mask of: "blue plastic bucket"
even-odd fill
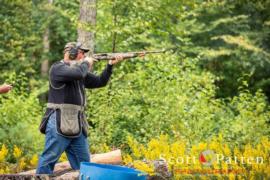
[[[80,179],[83,180],[146,180],[146,174],[138,170],[131,168],[120,166],[115,165],[99,164],[87,162],[82,162],[80,165]]]

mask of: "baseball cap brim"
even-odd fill
[[[79,48],[79,49],[85,51],[83,52],[88,52],[90,49],[83,48]]]

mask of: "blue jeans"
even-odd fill
[[[60,157],[63,152],[65,151],[68,158],[70,164],[73,169],[78,170],[80,167],[80,162],[89,162],[90,160],[89,146],[87,140],[87,138],[81,133],[80,137],[74,138],[67,138],[57,134],[56,127],[56,113],[53,113],[50,117],[47,124],[46,129],[46,134],[45,147],[43,153],[40,155],[39,160],[38,166],[36,172],[36,174],[53,174],[54,167],[56,163]]]

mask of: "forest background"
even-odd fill
[[[256,146],[264,137],[269,138],[270,111],[269,107],[270,91],[270,0],[264,0],[143,0],[101,0],[94,3],[97,12],[96,24],[86,28],[95,33],[94,52],[120,52],[169,49],[165,54],[150,55],[125,61],[115,67],[111,80],[107,86],[101,89],[88,90],[87,114],[90,127],[90,135],[89,140],[92,153],[101,152],[115,148],[119,148],[128,153],[130,150],[127,137],[132,137],[142,144],[146,144],[152,139],[164,134],[168,136],[168,141],[174,142],[180,139],[185,141],[188,146],[198,145],[202,142],[209,142],[219,135],[232,148],[236,147],[240,149],[246,145]],[[77,33],[80,5],[79,0],[31,0],[1,0],[0,12],[0,70],[0,83],[13,84],[13,91],[0,97],[0,162],[2,153],[2,166],[5,173],[5,167],[18,161],[12,150],[21,152],[18,157],[30,158],[42,152],[44,136],[39,133],[38,126],[45,109],[48,92],[48,69],[51,64],[63,58],[63,48],[66,42],[77,40]],[[100,73],[105,66],[106,62],[95,63],[94,71]],[[269,159],[269,145],[266,155]]]

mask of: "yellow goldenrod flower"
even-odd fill
[[[231,155],[231,151],[227,144],[226,143],[223,147],[223,149],[224,155],[229,156]]]
[[[15,145],[13,151],[13,155],[16,159],[17,158],[21,157],[22,154],[22,150]]]
[[[270,169],[269,160],[270,146],[269,139],[264,137],[262,138],[260,143],[255,146],[248,144],[241,146],[230,146],[224,141],[221,134],[208,143],[202,142],[196,145],[192,145],[187,147],[185,141],[176,141],[171,144],[167,136],[163,135],[158,138],[151,139],[147,145],[145,146],[135,141],[130,139],[129,142],[133,154],[124,157],[125,164],[131,164],[136,168],[150,174],[156,173],[154,171],[153,164],[143,161],[142,159],[151,160],[162,159],[166,161],[168,166],[169,171],[174,173],[174,179],[183,179],[188,176],[190,180],[197,177],[192,174],[183,172],[194,172],[198,171],[197,173],[201,174],[200,178],[208,172],[213,172],[213,176],[217,179],[254,179],[257,177],[270,178]],[[219,154],[219,160],[210,161],[210,166],[203,164],[199,161],[199,155],[204,151],[208,149],[214,151],[215,154]],[[204,157],[207,160],[211,160],[207,153]],[[140,156],[136,155],[136,156],[134,154],[140,154]],[[192,160],[194,156],[196,160]],[[132,157],[135,157],[133,160]]]
[[[266,149],[265,150],[269,151],[270,149],[270,142],[268,138],[264,136],[265,137],[262,137],[261,142],[262,146]]]
[[[26,167],[25,158],[21,158],[19,161],[18,167],[20,171],[21,170],[22,170]]]
[[[32,166],[36,166],[38,162],[38,155],[36,154],[34,155],[33,155],[30,161],[30,165]]]
[[[67,158],[66,153],[64,153],[60,156],[59,161],[62,162],[67,161]]]
[[[140,158],[141,157],[141,153],[138,147],[138,143],[130,136],[127,137],[128,144],[131,148],[133,152],[133,154],[136,158]]]
[[[8,167],[6,167],[5,172],[5,174],[9,174],[10,172],[10,168]]]
[[[4,144],[3,144],[0,151],[0,162],[3,162],[5,159],[8,153],[8,150]]]
[[[198,147],[199,145],[199,150],[203,151],[207,149],[207,144],[205,143],[199,143]]]
[[[236,178],[234,174],[230,173],[229,176],[229,180],[235,180]]]
[[[134,168],[135,168],[150,175],[150,176],[154,175],[154,169],[153,165],[149,165],[141,161],[134,161]]]
[[[103,153],[104,152],[109,152],[111,150],[109,146],[105,143],[103,143],[101,147]]]
[[[129,155],[125,155],[123,158],[123,160],[124,164],[128,164],[127,165],[133,162],[133,160],[131,156]]]

